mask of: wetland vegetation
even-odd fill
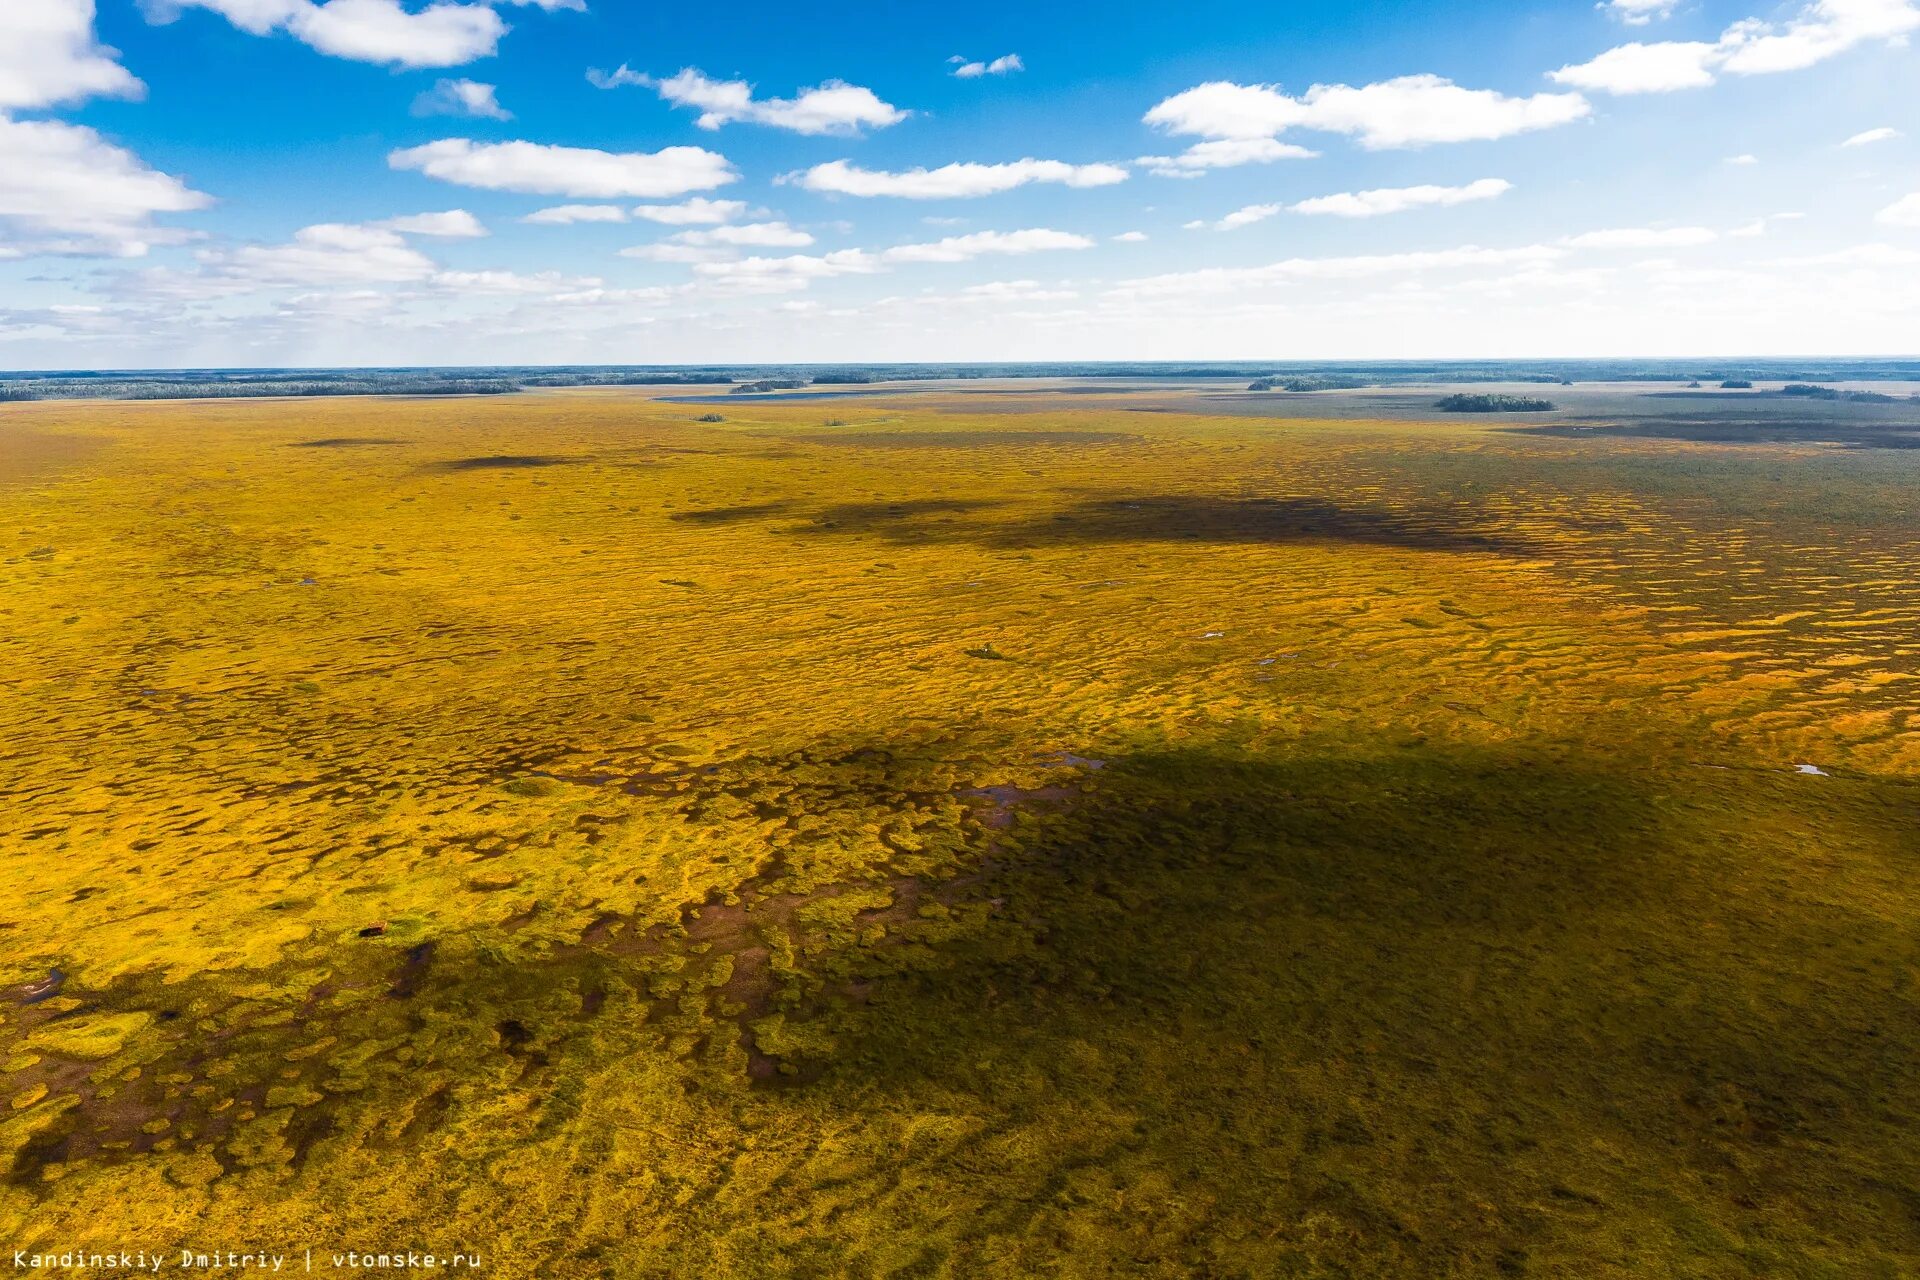
[[[0,407],[0,868],[0,1221],[15,1247],[396,1239],[518,1277],[1887,1276],[1920,1267],[1920,702],[1920,522],[1905,405],[1806,405],[1882,433],[1843,440],[1695,413],[1538,427],[1469,419],[1402,421],[1207,416],[1180,400],[923,394],[822,406],[743,396],[724,415],[610,386],[579,393],[420,399]]]
[[[1476,394],[1456,393],[1435,401],[1435,408],[1449,413],[1549,412],[1556,408],[1554,402],[1543,398],[1500,394]]]
[[[824,387],[1048,379],[1244,383],[1249,390],[1322,391],[1430,384],[1624,382],[1694,384],[1711,379],[1728,388],[1753,385],[1749,378],[1804,385],[1791,394],[1844,393],[1826,383],[1920,381],[1920,360],[1845,359],[1819,362],[1767,360],[1705,366],[1692,362],[1653,360],[1346,362],[1022,362],[955,364],[630,366],[541,366],[429,367],[293,370],[280,369],[0,371],[0,401],[63,399],[204,399],[381,395],[405,396],[498,394],[529,389],[616,387],[728,386],[741,393],[764,394]]]

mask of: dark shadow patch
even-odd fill
[[[703,525],[722,525],[763,519],[784,514],[792,509],[792,504],[785,500],[755,504],[746,504],[729,507],[694,510],[674,513],[670,518],[673,522]]]
[[[1662,778],[1534,745],[1519,748],[1313,754],[1272,761],[1179,751],[1114,759],[1093,789],[1042,823],[995,835],[1001,851],[953,911],[901,925],[911,967],[849,948],[814,965],[839,974],[862,998],[828,1003],[804,1026],[835,1051],[811,1089],[828,1110],[951,1099],[969,1116],[1047,1115],[1011,1133],[1045,1132],[1045,1149],[1014,1156],[994,1127],[914,1166],[922,1186],[994,1171],[995,1193],[968,1234],[999,1239],[1056,1218],[1046,1207],[1092,1169],[1103,1187],[1156,1178],[1207,1206],[1190,1258],[1243,1247],[1250,1222],[1266,1235],[1235,1274],[1314,1274],[1294,1251],[1333,1239],[1344,1275],[1496,1274],[1500,1259],[1540,1250],[1581,1257],[1594,1238],[1583,1214],[1604,1203],[1608,1227],[1666,1241],[1691,1228],[1692,1244],[1635,1246],[1626,1257],[1718,1259],[1749,1245],[1815,1258],[1839,1238],[1852,1256],[1902,1257],[1920,1229],[1920,1162],[1905,1142],[1920,1034],[1910,1018],[1906,980],[1881,967],[1913,952],[1813,886],[1781,895],[1781,880],[1741,882],[1757,866],[1801,866],[1796,825],[1817,819],[1784,783]],[[1075,1213],[1089,1240],[1127,1220],[1116,1210]],[[1909,785],[1824,816],[1858,822]],[[1742,837],[1727,839],[1729,817],[1750,817]]]
[[[326,449],[395,446],[407,444],[412,442],[398,439],[366,437],[336,437],[294,442],[287,447],[310,449]]]
[[[443,461],[431,464],[426,469],[445,472],[526,469],[534,469],[579,464],[591,460],[586,457],[574,457],[547,455],[486,455]]]
[[[1440,551],[1525,553],[1531,549],[1512,537],[1481,531],[1478,512],[1468,505],[1400,508],[1351,506],[1312,498],[1232,498],[1203,495],[1145,495],[1084,501],[1045,518],[993,530],[993,540],[1006,544],[1141,542],[1182,542],[1262,544],[1329,542]]]
[[[808,524],[797,526],[795,531],[828,531],[859,532],[875,530],[903,531],[904,526],[939,526],[949,524],[953,517],[998,506],[997,501],[953,499],[920,499],[893,502],[847,503],[824,508],[817,512]]]
[[[576,942],[509,954],[489,929],[447,937],[415,999],[338,1005],[323,986],[287,1008],[242,1007],[231,977],[141,978],[100,997],[113,1009],[196,1002],[140,1076],[103,1098],[99,1062],[55,1064],[81,1104],[48,1119],[16,1149],[10,1181],[43,1195],[49,1167],[142,1160],[148,1118],[193,1122],[219,1159],[236,1111],[301,1107],[285,1131],[295,1166],[352,1143],[422,1146],[463,1107],[541,1072],[526,1094],[534,1132],[571,1121],[615,1054],[683,1055],[689,1094],[747,1086],[707,1074],[717,1067],[787,1088],[752,1105],[805,1175],[756,1183],[752,1213],[827,1216],[857,1194],[878,1217],[911,1223],[963,1260],[1020,1241],[1023,1274],[1069,1257],[1089,1273],[1199,1275],[1493,1275],[1601,1253],[1621,1275],[1767,1270],[1818,1273],[1836,1255],[1892,1275],[1920,1238],[1920,1156],[1911,1139],[1920,1032],[1912,1016],[1913,934],[1846,905],[1912,864],[1912,781],[1865,780],[1811,790],[1797,778],[1699,771],[1637,749],[1540,739],[1475,749],[1373,735],[1367,744],[1290,739],[1282,749],[1115,751],[1104,741],[1058,759],[1072,776],[955,778],[965,744],[831,741],[753,770],[803,777],[769,819],[959,795],[973,812],[948,861],[877,861],[843,883],[823,884],[773,864],[665,921],[597,917]],[[347,945],[331,979],[375,994],[393,980],[391,949]],[[858,1124],[904,1125],[933,1111],[960,1120],[882,1148],[852,1145]],[[351,1092],[337,1092],[328,1059],[285,1050],[323,1032],[342,1037]],[[679,1234],[689,1257],[740,1226],[731,1208]],[[163,1092],[174,1072],[217,1082],[224,1108]],[[491,1136],[467,1127],[448,1178],[487,1158]],[[924,1205],[950,1187],[965,1190],[967,1212],[930,1219]],[[687,773],[709,800],[731,794],[729,777]],[[234,1076],[200,1070],[216,1051],[240,1064]],[[611,775],[568,782],[620,789]]]

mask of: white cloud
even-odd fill
[[[1210,224],[1203,220],[1186,223],[1186,228],[1230,231],[1269,219],[1284,211],[1307,215],[1326,215],[1350,218],[1369,218],[1424,207],[1453,205],[1495,198],[1512,189],[1512,184],[1503,179],[1489,178],[1454,187],[1432,185],[1379,189],[1317,197],[1291,204],[1271,203],[1248,205]]]
[[[1572,122],[1590,114],[1590,104],[1577,94],[1540,93],[1527,97],[1510,97],[1494,91],[1466,89],[1435,75],[1412,75],[1363,86],[1314,85],[1297,99],[1270,85],[1243,85],[1222,81],[1206,83],[1164,100],[1149,111],[1143,120],[1171,133],[1240,140],[1270,139],[1293,127],[1350,135],[1371,150],[1419,146],[1434,143],[1495,139]]]
[[[1148,241],[1149,237],[1145,232],[1134,230],[1117,234],[1111,237],[1115,242],[1124,243],[1136,243]]]
[[[1618,95],[1674,91],[1711,85],[1715,78],[1712,68],[1719,59],[1718,46],[1701,42],[1665,42],[1654,44],[1631,43],[1614,48],[1585,63],[1561,68],[1548,74],[1555,82]]]
[[[1758,238],[1766,235],[1771,231],[1773,223],[1797,220],[1805,216],[1797,212],[1783,212],[1763,216],[1728,231],[1727,236],[1735,238]]]
[[[153,243],[179,241],[182,233],[154,225],[154,216],[206,208],[212,200],[174,177],[150,168],[131,152],[111,144],[91,128],[52,121],[16,121],[0,115],[0,243],[10,244],[17,253],[40,252],[139,256]]]
[[[439,79],[431,90],[422,93],[413,101],[412,112],[415,116],[459,116],[509,121],[513,116],[499,104],[495,85],[464,79]]]
[[[1048,289],[1035,280],[1015,280],[982,283],[964,288],[956,295],[945,298],[927,299],[931,302],[963,301],[968,302],[1029,302],[1069,300],[1079,297],[1074,290]]]
[[[1870,243],[1814,255],[1776,259],[1772,266],[1815,267],[1879,268],[1920,266],[1920,250],[1899,248],[1882,243]]]
[[[1117,298],[1144,298],[1215,294],[1315,280],[1347,280],[1398,275],[1417,276],[1428,272],[1466,270],[1481,272],[1500,267],[1539,266],[1555,262],[1566,254],[1563,249],[1542,244],[1510,249],[1490,249],[1474,246],[1443,250],[1388,254],[1289,259],[1262,266],[1238,268],[1209,268],[1120,281],[1109,293]]]
[[[970,79],[990,75],[1003,75],[1024,70],[1024,63],[1018,54],[1007,54],[989,61],[970,61],[963,56],[956,55],[948,60],[954,68],[951,74],[957,78]]]
[[[663,80],[622,67],[613,72],[588,71],[588,79],[603,90],[631,84],[654,89],[664,101],[700,110],[697,126],[711,131],[731,122],[749,121],[808,135],[857,133],[864,127],[884,128],[905,119],[909,114],[885,102],[869,89],[834,79],[802,91],[793,99],[755,99],[749,81],[715,81],[696,68],[687,68]]]
[[[382,228],[350,224],[319,224],[300,229],[288,244],[268,246],[246,246],[233,250],[208,250],[199,255],[203,268],[215,276],[259,286],[286,285],[325,285],[422,282],[432,277],[438,268],[431,258],[410,246],[399,233]]]
[[[1678,4],[1678,0],[1604,0],[1597,7],[1629,26],[1641,26],[1670,17]]]
[[[418,11],[410,11],[395,0],[181,0],[159,0],[149,5],[150,15],[166,20],[183,8],[206,8],[222,15],[236,26],[258,36],[282,30],[322,53],[351,60],[408,67],[441,67],[458,65],[492,55],[508,26],[488,4],[437,1]]]
[[[588,198],[627,197],[670,197],[727,184],[738,177],[725,157],[698,147],[677,146],[650,153],[621,153],[527,142],[479,143],[466,139],[448,139],[390,153],[388,160],[391,168],[417,170],[440,180],[483,189]]]
[[[731,292],[787,292],[804,288],[815,280],[850,275],[872,275],[899,264],[956,263],[987,256],[1023,255],[1036,252],[1093,248],[1095,242],[1084,236],[1042,228],[1006,232],[980,232],[924,243],[901,245],[877,251],[850,249],[819,255],[795,255],[707,261],[694,265],[694,273],[706,282]]]
[[[1028,229],[1014,232],[978,232],[929,243],[898,246],[882,251],[879,256],[885,262],[959,262],[986,255],[1021,255],[1040,251],[1085,249],[1094,247],[1094,241],[1085,236],[1048,229]]]
[[[285,288],[362,289],[373,286],[412,286],[465,295],[544,295],[599,286],[598,278],[564,276],[554,272],[521,273],[507,270],[449,271],[407,241],[406,235],[459,236],[485,235],[484,228],[470,215],[459,210],[362,224],[326,223],[300,228],[287,243],[200,250],[194,274],[158,269],[121,278],[117,291],[130,296],[187,300]]]
[[[116,62],[117,52],[98,44],[94,34],[94,0],[6,0],[0,7],[0,109],[36,109],[102,96],[137,98],[145,92],[143,84]]]
[[[1749,153],[1743,153],[1725,158],[1724,163],[1734,166],[1753,166],[1759,163],[1758,157]]]
[[[1320,154],[1307,148],[1268,137],[1216,139],[1195,144],[1176,156],[1143,156],[1134,161],[1158,176],[1183,178],[1199,176],[1207,170],[1280,160],[1313,158]]]
[[[427,213],[393,218],[372,224],[375,228],[409,234],[447,238],[476,238],[488,236],[488,231],[475,216],[465,210],[458,209],[443,212]]]
[[[556,294],[545,300],[554,303],[575,306],[627,306],[635,304],[653,306],[664,305],[680,297],[684,287],[650,286],[639,288],[595,288]]]
[[[415,10],[400,0],[140,0],[151,22],[172,22],[184,8],[199,8],[218,13],[238,28],[258,36],[283,31],[320,52],[345,59],[408,67],[450,67],[493,55],[508,26],[493,7],[502,3],[535,7],[548,12],[560,10],[585,11],[585,0],[434,0]]]
[[[712,229],[682,232],[673,237],[676,242],[691,245],[719,245],[745,247],[803,247],[815,243],[812,235],[780,221],[719,226]]]
[[[606,223],[625,223],[628,219],[627,210],[620,206],[610,205],[588,205],[575,204],[551,207],[539,210],[522,218],[523,223],[538,225],[568,225],[585,222]]]
[[[629,247],[619,251],[620,256],[659,263],[680,264],[691,264],[731,260],[739,256],[729,249],[713,246],[691,245],[669,241]]]
[[[650,205],[636,206],[632,211],[635,216],[654,222],[667,225],[713,224],[728,221],[745,212],[746,203],[734,200],[716,200],[704,197],[694,197],[672,205]]]
[[[1266,220],[1280,213],[1285,206],[1276,203],[1248,205],[1228,214],[1212,225],[1216,230],[1230,231]],[[1195,229],[1200,229],[1208,225],[1203,222],[1186,224]]]
[[[435,288],[463,294],[478,295],[566,295],[597,287],[603,282],[593,277],[570,277],[552,271],[527,274],[498,270],[477,271],[436,271],[428,282]]]
[[[1905,228],[1920,228],[1920,192],[1915,192],[1904,197],[1883,209],[1876,216],[1876,222],[1884,225]]]
[[[1448,206],[1497,198],[1512,189],[1512,184],[1504,179],[1485,178],[1460,186],[1419,185],[1410,187],[1377,189],[1351,193],[1341,193],[1305,200],[1289,206],[1290,211],[1301,214],[1364,218],[1384,215],[1421,207]]]
[[[483,6],[437,3],[415,13],[402,9],[395,0],[328,0],[326,4],[302,6],[288,26],[297,37],[320,52],[347,59],[412,67],[454,66],[493,54],[506,25],[492,9]]]
[[[794,248],[812,245],[815,241],[811,234],[781,221],[716,226],[679,232],[665,242],[631,247],[621,251],[622,256],[664,263],[699,263],[731,260],[739,256],[733,251],[743,248]]]
[[[1563,243],[1573,248],[1610,250],[1619,249],[1648,249],[1690,247],[1711,243],[1719,237],[1712,229],[1701,227],[1677,227],[1673,228],[1617,228],[1600,230],[1568,237]]]
[[[1719,73],[1766,74],[1803,69],[1872,41],[1898,45],[1920,28],[1920,3],[1915,0],[1815,0],[1782,27],[1757,19],[1744,19],[1727,27],[1716,42],[1631,43],[1608,51],[1586,63],[1567,66],[1548,74],[1558,83],[1617,94],[1665,92],[1711,85]]]
[[[710,283],[736,292],[784,292],[804,288],[814,280],[854,274],[872,274],[882,269],[878,257],[864,250],[850,249],[822,255],[791,255],[780,257],[757,257],[695,264],[694,273]]]
[[[1061,161],[1029,159],[1000,164],[954,163],[930,170],[919,168],[903,172],[870,171],[841,160],[825,163],[786,178],[812,191],[863,197],[887,196],[914,199],[966,198],[995,194],[1034,182],[1058,183],[1073,187],[1099,187],[1127,180],[1127,170],[1112,164],[1073,165]]]
[[[1858,147],[1899,138],[1903,136],[1900,130],[1890,127],[1878,127],[1855,134],[1843,141],[1840,146],[1848,148]]]

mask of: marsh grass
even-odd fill
[[[897,428],[821,433],[804,404],[717,426],[635,399],[529,398],[407,404],[8,406],[0,437],[43,442],[0,463],[4,601],[0,864],[0,1220],[16,1246],[234,1241],[284,1248],[393,1235],[425,1248],[478,1248],[500,1276],[1903,1275],[1920,1255],[1916,893],[1912,454],[1517,434],[1483,425],[1268,424],[1027,405],[1017,420],[904,410]]]

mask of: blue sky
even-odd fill
[[[1655,0],[1549,4],[1167,4],[702,6],[595,0],[60,0],[0,2],[0,367],[453,363],[1915,354],[1920,343],[1920,0],[1799,0],[1776,6]]]

